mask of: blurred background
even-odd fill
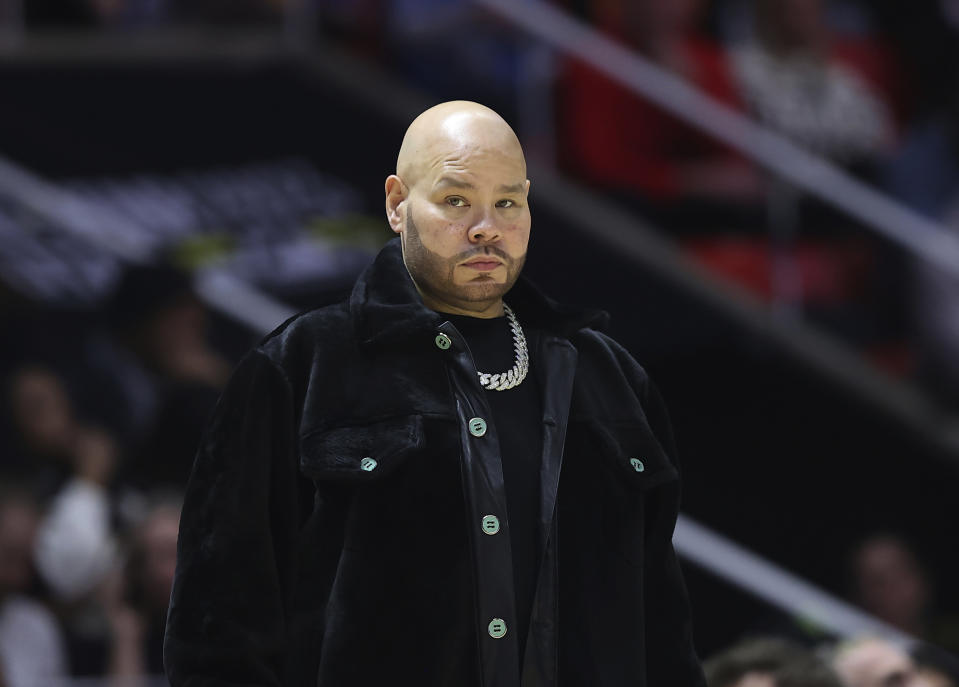
[[[162,632],[175,558],[179,503],[201,429],[232,367],[259,338],[291,314],[341,299],[389,234],[381,191],[409,121],[424,108],[448,98],[474,99],[501,111],[523,140],[530,164],[533,235],[527,274],[556,299],[609,310],[612,332],[652,374],[671,410],[684,470],[683,514],[675,534],[693,603],[697,648],[710,664],[710,687],[736,686],[748,673],[768,676],[767,685],[959,685],[959,498],[959,2],[953,0],[331,0],[2,0],[0,18],[0,685],[160,685]]]

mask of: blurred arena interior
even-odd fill
[[[738,684],[732,666],[762,656],[823,658],[847,685],[880,685],[847,670],[861,636],[887,639],[930,684],[959,685],[959,546],[959,361],[959,1],[862,0],[474,0],[8,0],[0,3],[0,374],[0,684],[163,684],[160,646],[175,552],[177,504],[202,426],[233,364],[264,334],[293,313],[339,300],[390,233],[382,215],[382,188],[409,120],[430,104],[452,98],[476,100],[501,111],[523,140],[530,164],[533,234],[527,273],[556,299],[609,310],[612,332],[649,371],[669,406],[684,466],[683,512],[675,538],[692,598],[698,650],[714,662],[710,686]],[[793,643],[744,645],[753,636]]]

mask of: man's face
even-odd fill
[[[899,543],[891,539],[876,539],[863,546],[854,563],[860,601],[865,608],[885,621],[904,628],[918,621],[927,604],[928,594],[927,582],[913,555]]]
[[[490,310],[514,284],[524,264],[531,223],[528,202],[528,182],[525,177],[525,165],[521,155],[498,142],[495,136],[484,138],[481,132],[472,140],[468,135],[427,157],[422,173],[408,189],[401,231],[405,264],[428,305],[438,310],[475,314]]]

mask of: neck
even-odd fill
[[[504,316],[503,302],[501,298],[493,301],[465,304],[465,307],[436,299],[420,291],[425,306],[435,311],[455,315],[461,315],[485,319],[500,317]]]

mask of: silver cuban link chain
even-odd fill
[[[512,309],[504,303],[504,310],[512,333],[515,353],[515,361],[513,367],[508,372],[493,374],[477,372],[481,386],[489,390],[503,391],[516,387],[524,380],[527,375],[529,367],[528,350],[525,335]]]

